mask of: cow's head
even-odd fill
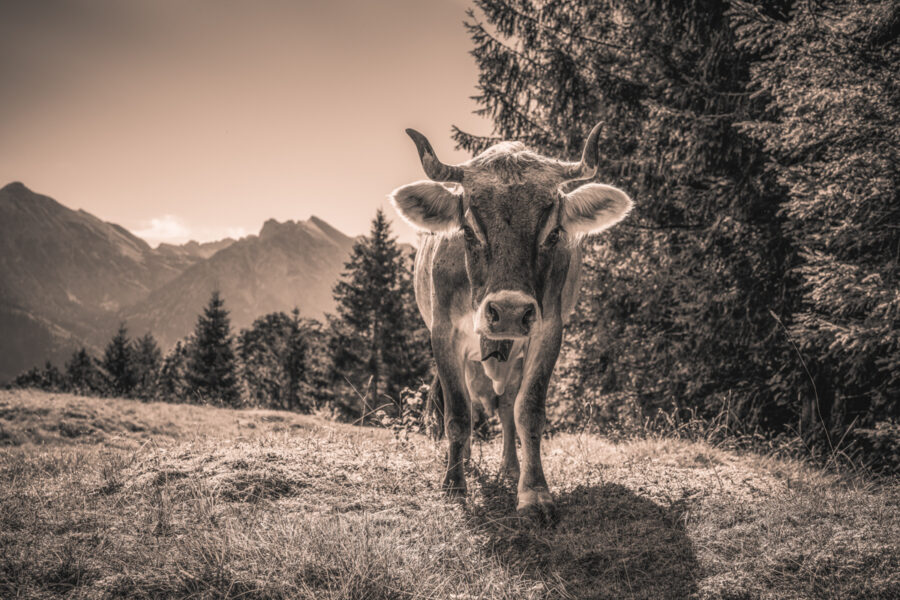
[[[411,129],[406,131],[416,144],[424,170],[430,179],[409,184],[394,191],[391,196],[393,204],[402,217],[418,230],[464,236],[466,268],[470,285],[476,332],[487,339],[507,339],[527,337],[539,328],[545,311],[552,308],[542,306],[545,291],[555,284],[562,286],[572,249],[582,237],[603,231],[623,219],[632,207],[629,197],[617,188],[594,182],[598,161],[598,144],[600,125],[588,136],[580,163],[568,163],[544,157],[528,150],[519,142],[506,142],[495,145],[469,161],[457,166],[446,165],[438,160],[428,140],[421,134]]]

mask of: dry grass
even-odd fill
[[[546,442],[545,467],[561,508],[562,519],[554,528],[531,530],[514,517],[514,491],[496,478],[498,449],[494,443],[474,447],[468,502],[449,502],[436,489],[441,467],[440,449],[421,437],[398,442],[385,431],[338,425],[310,417],[267,411],[236,411],[24,392],[0,392],[0,531],[0,598],[68,596],[74,598],[467,598],[900,598],[900,489],[897,485],[843,480],[789,461],[751,455],[740,456],[697,443],[654,439],[614,444],[593,436],[558,436]]]

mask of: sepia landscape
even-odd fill
[[[0,9],[0,167],[0,598],[619,599],[900,599],[900,5],[886,0],[794,1],[392,0],[368,3],[65,0],[46,4],[12,0]]]

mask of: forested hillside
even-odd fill
[[[304,222],[267,220],[258,234],[247,236],[238,241],[228,238],[208,243],[162,244],[156,249],[117,224],[106,222],[83,210],[73,210],[47,196],[34,192],[16,181],[0,189],[0,332],[0,384],[5,384],[19,374],[48,360],[59,368],[71,354],[83,347],[96,353],[124,320],[137,334],[153,333],[165,352],[191,331],[195,317],[214,289],[227,294],[236,324],[246,327],[266,312],[289,311],[299,306],[305,317],[321,318],[333,308],[331,289],[355,241],[315,216]]]

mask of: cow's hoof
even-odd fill
[[[530,523],[538,525],[552,525],[556,523],[558,519],[558,512],[555,504],[549,492],[545,489],[538,489],[534,490],[528,490],[519,493],[519,498],[517,508],[517,512],[520,518]]]
[[[465,498],[467,491],[465,481],[459,479],[448,477],[443,480],[442,487],[443,491],[451,498]]]

